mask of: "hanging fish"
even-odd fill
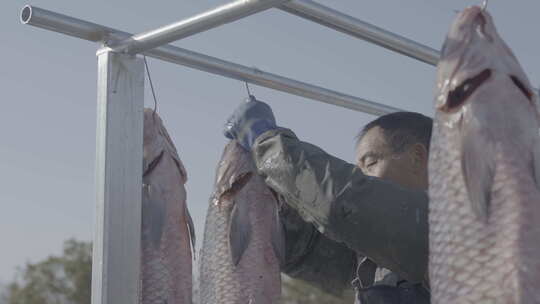
[[[215,189],[207,213],[200,263],[200,291],[202,304],[277,304],[281,294],[280,263],[284,256],[284,235],[278,214],[278,203],[274,195],[261,178],[257,174],[250,154],[235,141],[231,141],[225,148],[217,170]]]
[[[144,109],[144,126],[142,210],[141,271],[141,287],[140,304],[192,304],[192,252],[194,248],[195,239],[193,222],[186,205],[186,191],[184,185],[187,180],[187,174],[174,145],[166,130],[160,117],[150,109]]]
[[[476,6],[465,9],[459,14],[451,27],[442,50],[442,55],[438,67],[437,91],[435,101],[436,110],[429,162],[429,240],[430,244],[429,277],[433,303],[540,303],[540,194],[539,190],[540,164],[540,151],[538,99],[517,59],[497,32],[490,14],[482,8]]]

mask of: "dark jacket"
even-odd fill
[[[422,284],[426,286],[428,254],[427,197],[426,192],[409,190],[387,181],[364,175],[358,167],[330,155],[313,145],[300,141],[291,130],[279,129],[266,132],[257,139],[253,147],[254,159],[259,172],[268,184],[288,206],[281,212],[286,232],[287,258],[283,271],[294,277],[301,278],[333,293],[341,293],[357,275],[357,268],[365,278],[363,284],[357,285],[360,291],[360,298],[372,296],[378,283],[391,282],[385,286],[405,285],[407,289]],[[400,297],[400,289],[393,292],[383,292],[392,299]],[[402,303],[390,302],[365,300],[361,303]]]

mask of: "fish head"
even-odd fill
[[[247,184],[251,179],[255,170],[250,153],[243,148],[236,140],[232,140],[227,145],[224,150],[216,171],[215,190],[212,199],[215,205],[228,208],[232,208],[234,203],[234,198]]]
[[[143,175],[149,172],[148,169],[151,168],[159,162],[163,154],[166,153],[175,163],[177,168],[183,179],[184,184],[187,180],[188,176],[185,167],[180,159],[176,148],[171,138],[166,129],[162,120],[159,116],[153,109],[145,108],[144,113],[143,149]]]
[[[501,158],[514,160],[522,166],[530,167],[530,160],[538,140],[538,98],[516,57],[497,32],[491,14],[476,5],[465,9],[459,14],[451,26],[441,51],[441,56],[437,69],[437,78],[435,100],[435,113],[430,155],[429,174],[434,176],[442,167],[439,163],[447,162],[452,169],[447,174],[462,177],[471,203],[471,209],[481,221],[487,223],[489,216],[491,193],[497,163]],[[430,191],[435,191],[441,185],[435,185],[430,179]]]
[[[471,6],[460,12],[451,26],[441,51],[441,57],[437,69],[437,79],[435,99],[436,112],[447,126],[452,127],[462,122],[463,115],[477,106],[486,109],[486,102],[491,107],[498,107],[494,103],[502,98],[493,95],[505,90],[505,98],[515,101],[519,100],[531,107],[536,107],[537,97],[524,71],[512,51],[498,34],[491,15],[485,10],[477,6]],[[489,117],[493,112],[485,111],[485,119],[497,119],[497,117]]]

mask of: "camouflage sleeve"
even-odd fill
[[[305,221],[312,223],[327,237],[337,242],[342,242],[359,254],[368,257],[380,266],[391,270],[410,282],[422,282],[426,274],[428,257],[427,194],[424,192],[407,190],[392,183],[364,175],[357,167],[337,158],[333,157],[314,145],[299,141],[292,131],[284,129],[270,130],[258,137],[253,148],[254,158],[260,174],[265,178],[266,184],[280,194],[288,205],[295,209]]]
[[[286,234],[286,261],[281,270],[291,277],[303,280],[327,292],[337,296],[341,296],[345,290],[352,289],[351,285],[356,267],[356,253],[343,244],[335,242],[318,232],[312,224],[304,221],[293,208],[284,205],[280,213],[280,215]]]

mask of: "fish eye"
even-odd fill
[[[519,79],[518,77],[511,75],[509,76],[513,82],[521,91],[527,98],[530,101],[532,101],[533,94],[532,93]]]
[[[492,73],[490,69],[486,69],[482,71],[482,72],[475,76],[466,80],[453,90],[448,93],[447,101],[441,110],[446,111],[451,111],[457,108],[463,104],[467,99],[470,96],[474,93],[474,91],[490,77]]]

